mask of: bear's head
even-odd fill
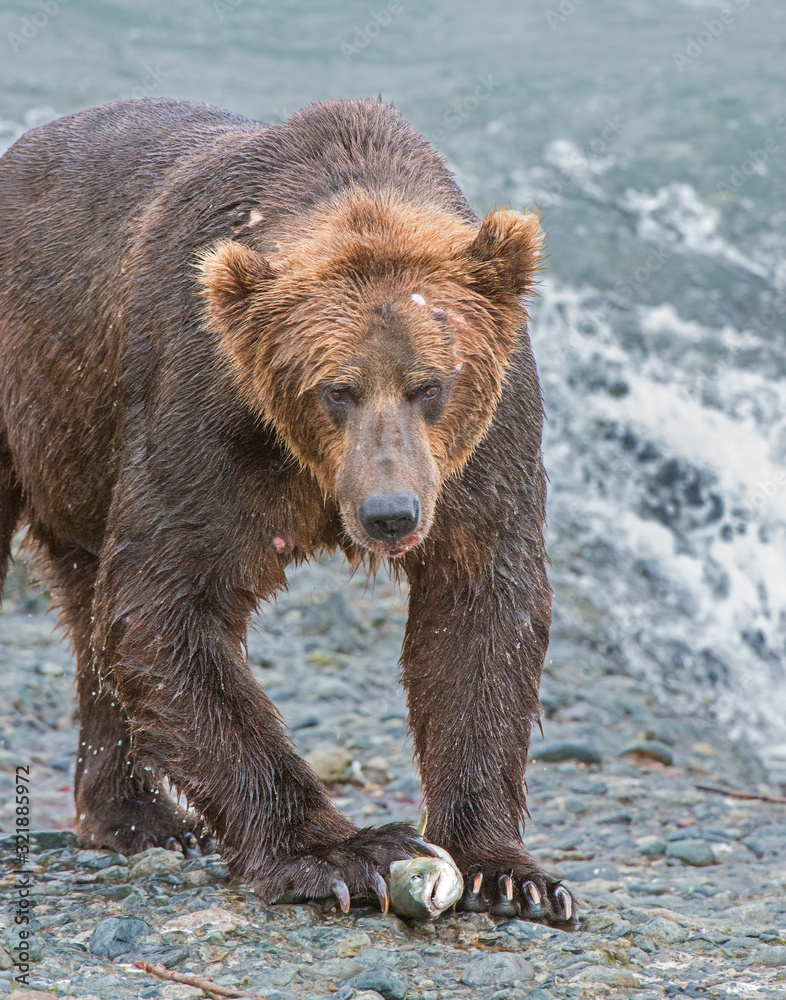
[[[247,406],[260,418],[271,423],[299,461],[313,473],[325,494],[336,499],[348,535],[361,549],[398,557],[420,542],[431,528],[442,482],[462,468],[489,426],[526,318],[522,299],[531,293],[542,247],[538,217],[505,210],[489,212],[478,228],[432,206],[422,207],[362,191],[340,196],[279,234],[278,250],[264,255],[243,241],[225,241],[202,253],[198,265],[207,318]]]

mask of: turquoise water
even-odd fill
[[[544,450],[551,479],[549,532],[559,627],[586,637],[587,654],[616,669],[640,672],[681,702],[709,705],[726,727],[750,734],[776,775],[786,781],[786,414],[786,59],[786,7],[778,0],[565,0],[558,2],[346,2],[227,0],[165,2],[4,2],[0,18],[0,149],[28,127],[67,112],[123,97],[178,96],[210,102],[274,122],[312,100],[383,94],[441,149],[475,207],[540,205],[551,253],[531,327],[549,416]]]

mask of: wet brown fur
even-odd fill
[[[82,733],[76,775],[77,831],[85,843],[128,851],[183,836],[187,821],[157,789],[166,776],[219,839],[232,869],[270,899],[322,895],[337,878],[359,895],[370,892],[372,872],[414,849],[413,831],[400,826],[358,831],[335,811],[318,780],[294,751],[275,711],[243,663],[245,634],[253,608],[285,585],[285,566],[339,545],[354,564],[395,555],[410,583],[410,612],[401,660],[428,811],[428,836],[485,879],[478,907],[499,910],[499,877],[514,874],[518,911],[528,915],[521,885],[531,879],[543,896],[543,919],[566,923],[555,886],[523,849],[524,770],[551,618],[543,539],[545,487],[540,455],[541,403],[521,299],[531,293],[541,247],[537,219],[502,210],[478,222],[437,156],[389,106],[369,101],[317,104],[275,128],[187,101],[122,102],[71,116],[27,133],[0,161],[0,575],[15,527],[24,521],[53,579],[54,593],[76,648]],[[420,499],[420,527],[405,545],[372,544],[356,514],[362,499],[392,485]],[[326,395],[333,386],[351,401],[340,414]],[[439,385],[438,404],[422,395],[431,383]]]

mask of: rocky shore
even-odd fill
[[[4,904],[0,920],[0,997],[72,996],[87,1000],[216,996],[198,986],[157,978],[134,964],[144,961],[212,981],[229,995],[252,994],[276,1000],[301,998],[551,1000],[592,997],[726,997],[767,1000],[786,997],[786,809],[748,749],[730,742],[709,718],[679,716],[636,679],[613,672],[589,652],[579,630],[557,615],[542,692],[544,741],[536,732],[528,776],[530,812],[527,847],[569,884],[582,903],[579,933],[569,934],[520,921],[473,914],[446,915],[433,925],[409,926],[394,916],[358,906],[346,917],[329,904],[265,907],[244,886],[230,883],[220,857],[188,858],[158,848],[130,858],[78,848],[73,835],[72,768],[77,735],[73,693],[73,659],[56,631],[44,592],[30,586],[22,563],[9,578],[0,628],[0,853]],[[420,792],[406,731],[406,709],[397,681],[397,661],[405,617],[405,595],[386,579],[350,578],[337,558],[292,573],[290,590],[265,612],[249,639],[249,665],[286,719],[297,744],[327,781],[336,804],[357,823],[418,822]],[[14,776],[18,766],[30,766],[32,849],[28,864],[32,903],[26,985],[12,978],[21,938],[15,918],[19,879],[12,842],[16,816]],[[760,798],[739,798],[708,789],[742,790]]]

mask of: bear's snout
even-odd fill
[[[389,543],[405,538],[417,529],[420,518],[420,504],[417,497],[404,493],[394,493],[385,495],[367,497],[357,509],[358,519],[369,536],[377,540]]]

